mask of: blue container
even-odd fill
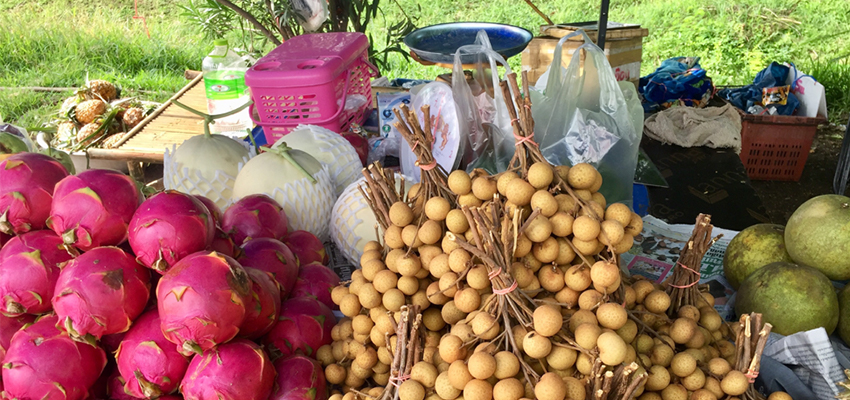
[[[649,207],[650,206],[649,201],[648,190],[646,186],[642,184],[634,183],[633,186],[633,211],[642,217],[647,216]]]

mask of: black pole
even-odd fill
[[[604,50],[606,35],[608,20],[609,4],[609,0],[601,0],[600,13],[598,22],[597,39],[597,45]]]

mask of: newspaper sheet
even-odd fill
[[[644,229],[641,235],[636,236],[634,245],[630,251],[621,255],[621,268],[631,274],[641,275],[659,283],[664,281],[672,272],[681,251],[689,239],[694,225],[672,225],[649,215],[643,218],[644,224]],[[722,235],[721,239],[714,244],[702,260],[700,284],[709,284],[710,292],[716,299],[715,307],[722,317],[727,320],[734,318],[734,312],[729,301],[734,292],[723,274],[723,258],[725,254],[726,248],[731,240],[738,232],[714,227],[713,236]]]
[[[846,360],[846,355],[841,353],[841,348],[848,349],[838,340],[833,344],[823,327],[816,329],[787,336],[788,337],[772,333],[762,354],[783,364],[792,370],[805,386],[811,389],[819,399],[833,398],[840,393],[840,388],[835,383],[846,380],[839,358]]]

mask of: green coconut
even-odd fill
[[[754,312],[761,313],[765,321],[773,324],[773,332],[787,335],[822,327],[830,334],[836,329],[839,319],[839,304],[836,292],[829,279],[821,272],[811,267],[784,262],[776,262],[756,270],[742,282],[737,294],[735,310],[738,315]]]
[[[832,280],[845,280],[850,279],[850,216],[850,198],[839,195],[820,195],[805,202],[794,212],[788,221],[785,231],[785,242],[788,253],[796,263],[808,265],[819,270]]]
[[[785,231],[783,225],[769,224],[758,224],[746,228],[733,238],[727,247],[723,262],[724,266],[724,273],[728,281],[733,288],[738,289],[741,283],[754,271],[771,263],[780,261],[793,262],[785,247]]]

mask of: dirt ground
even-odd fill
[[[784,225],[797,207],[810,198],[820,195],[833,193],[833,179],[844,134],[845,126],[825,125],[819,129],[812,145],[801,179],[797,182],[767,181],[752,181],[752,185],[761,199],[767,211],[772,222]]]

